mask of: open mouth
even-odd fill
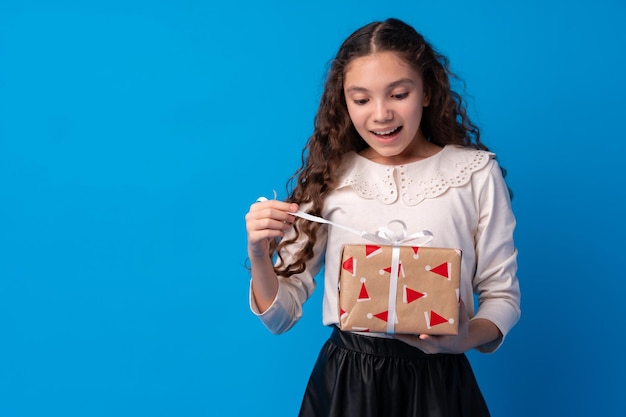
[[[373,134],[384,139],[392,137],[398,133],[402,128],[402,126],[399,126],[392,129],[387,130],[383,131],[371,131]]]

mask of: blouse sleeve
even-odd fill
[[[504,337],[476,348],[483,353],[494,352],[502,343],[507,334],[518,321],[521,313],[520,304],[521,297],[517,274],[517,250],[514,244],[513,235],[516,222],[511,206],[510,195],[499,166],[494,159],[486,180],[478,194],[479,220],[475,239],[476,245],[476,271],[473,282],[473,290],[478,296],[478,308],[473,319],[480,318],[489,320],[497,326]]]
[[[309,299],[316,287],[315,277],[320,270],[323,263],[326,243],[326,227],[320,227],[315,245],[313,258],[307,261],[305,270],[301,273],[288,277],[278,276],[279,284],[277,294],[273,302],[267,310],[261,313],[254,299],[251,286],[249,290],[249,301],[251,310],[273,334],[281,334],[292,328],[303,315],[303,304]],[[285,248],[281,253],[286,263],[291,261],[298,248],[297,244]]]

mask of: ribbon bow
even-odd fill
[[[378,243],[389,244],[395,246],[397,246],[411,242],[424,237],[424,241],[420,242],[417,246],[425,245],[433,239],[433,233],[427,230],[419,231],[407,236],[407,228],[405,223],[400,220],[392,220],[387,224],[390,225],[395,223],[401,226],[400,233],[395,232],[388,227],[383,226],[376,230],[376,231],[373,235],[368,233],[365,238],[369,240],[375,241]]]

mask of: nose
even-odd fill
[[[379,122],[387,122],[393,119],[393,112],[385,101],[377,101],[374,114],[374,121]]]

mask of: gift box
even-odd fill
[[[414,246],[356,244],[343,246],[339,280],[339,328],[348,331],[442,335],[454,335],[458,333],[460,268],[462,252],[457,249]]]

